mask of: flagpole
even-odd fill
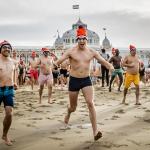
[[[79,8],[79,19],[80,17],[80,6]]]
[[[77,10],[78,8],[78,16],[80,19],[80,11],[79,4],[74,4],[76,5],[72,5],[72,9],[76,9]]]
[[[105,36],[106,38],[106,28],[103,28]]]

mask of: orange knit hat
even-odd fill
[[[76,33],[77,40],[79,38],[86,38],[87,40],[87,33],[86,29],[82,26],[80,25],[77,30]]]

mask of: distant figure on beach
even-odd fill
[[[43,49],[42,47],[42,52],[43,54],[39,59],[37,62],[37,65],[40,65],[40,71],[38,80],[39,82],[40,87],[39,92],[40,99],[39,100],[40,105],[42,101],[42,95],[44,87],[44,84],[47,84],[48,90],[48,103],[52,103],[51,98],[52,91],[53,81],[52,66],[53,68],[52,58],[48,55],[50,55],[49,49],[45,47]]]
[[[70,105],[69,105],[67,110],[67,114],[64,119],[64,121],[66,125],[68,124],[71,113],[75,111],[77,106],[78,96],[80,90],[82,90],[82,92],[83,94],[89,110],[89,114],[93,130],[94,139],[95,141],[102,137],[102,134],[97,128],[96,113],[94,104],[93,99],[94,101],[94,94],[92,84],[90,77],[90,61],[95,58],[99,61],[98,62],[107,67],[108,69],[112,70],[115,68],[103,58],[94,50],[87,47],[87,37],[84,33],[82,34],[78,34],[76,39],[77,43],[78,44],[74,47],[66,51],[62,57],[55,62],[55,63],[57,66],[59,65],[67,59],[69,59],[70,63],[70,71],[69,90],[69,95]],[[78,31],[77,29],[77,33],[79,33]]]
[[[5,142],[6,145],[10,146],[12,145],[12,141],[10,140],[8,136],[8,132],[12,122],[12,114],[14,103],[14,88],[17,88],[17,82],[16,77],[14,77],[16,74],[15,63],[13,59],[11,58],[10,57],[10,53],[11,55],[12,48],[9,42],[5,41],[1,41],[3,42],[0,42],[0,106],[3,101],[5,112],[5,116],[3,122],[3,129],[2,138]]]
[[[111,87],[112,83],[117,75],[118,75],[119,79],[119,84],[118,91],[122,91],[120,89],[123,82],[123,71],[121,65],[122,57],[119,55],[120,53],[118,49],[115,50],[115,55],[110,58],[109,62],[113,64],[115,70],[114,71],[113,73],[112,71],[111,78],[109,88],[109,92],[111,92]]]
[[[139,85],[140,79],[139,75],[140,65],[140,61],[136,53],[136,47],[132,45],[131,44],[129,48],[130,50],[130,55],[126,56],[123,61],[123,66],[126,67],[127,67],[125,78],[124,89],[124,95],[122,103],[125,104],[129,104],[127,103],[126,102],[126,97],[128,90],[129,86],[130,88],[131,83],[134,83],[136,90],[136,103],[134,104],[138,105],[142,105],[141,104],[139,101]]]
[[[53,77],[53,86],[56,87],[54,86],[58,87],[59,83],[59,78],[58,80],[60,72],[58,67],[56,66],[54,66],[52,71]]]
[[[102,87],[104,87],[104,86],[105,80],[108,87],[109,85],[109,70],[105,65],[101,64],[101,68],[102,78]],[[109,58],[109,55],[107,54],[105,49],[101,49],[101,53],[102,51],[101,55],[107,62]]]
[[[20,59],[18,67],[19,71],[18,78],[19,82],[19,86],[22,86],[24,83],[25,67],[25,62],[21,59]]]
[[[70,61],[66,60],[60,65],[60,76],[61,88],[63,91],[63,87],[66,85],[67,85],[68,71],[69,66],[69,62]]]
[[[146,79],[145,66],[142,60],[140,63],[140,68],[139,72],[140,76],[140,81],[144,83],[145,86],[146,84]]]
[[[37,64],[36,52],[34,51],[32,51],[31,56],[31,58],[29,62],[30,69],[30,73],[31,87],[33,91],[34,84],[37,84],[38,82],[38,71],[36,63]]]

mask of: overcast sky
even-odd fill
[[[150,48],[150,0],[0,0],[0,39],[5,39],[9,41],[14,45],[39,45],[43,46],[48,45],[52,45],[55,40],[55,35],[57,34],[57,30],[59,30],[60,36],[67,30],[72,28],[72,24],[77,22],[79,14],[79,10],[73,10],[71,5],[80,4],[80,12],[81,20],[88,25],[88,29],[95,31],[100,37],[100,44],[104,38],[104,33],[102,29],[107,27],[107,36],[110,40],[113,46],[118,47],[128,47],[129,44],[133,44],[139,47],[144,47]]]

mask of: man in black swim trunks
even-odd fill
[[[0,42],[0,106],[2,102],[4,103],[5,113],[5,115],[3,123],[3,131],[2,138],[5,142],[6,145],[12,145],[12,143],[10,139],[8,137],[8,132],[11,125],[12,119],[12,114],[14,102],[14,88],[17,88],[16,81],[17,83],[16,76],[15,77],[13,76],[17,74],[16,73],[15,62],[14,61],[10,56],[12,49],[11,45],[6,41],[4,41]]]
[[[67,114],[65,117],[64,121],[67,125],[68,124],[70,116],[71,113],[75,111],[77,106],[77,101],[80,88],[81,89],[87,104],[89,110],[89,114],[93,130],[94,140],[97,140],[102,137],[102,133],[97,129],[96,113],[94,104],[93,99],[94,99],[93,94],[94,96],[91,80],[89,76],[90,76],[90,61],[94,58],[95,58],[99,61],[98,62],[102,64],[112,71],[114,68],[112,65],[103,58],[101,57],[99,53],[94,50],[89,48],[86,46],[87,42],[87,39],[86,32],[83,31],[87,29],[80,30],[84,27],[79,27],[79,29],[77,31],[77,45],[71,49],[67,50],[61,58],[55,62],[56,66],[60,64],[67,59],[69,59],[70,63],[70,72],[69,89],[69,93],[70,105],[68,108]]]

